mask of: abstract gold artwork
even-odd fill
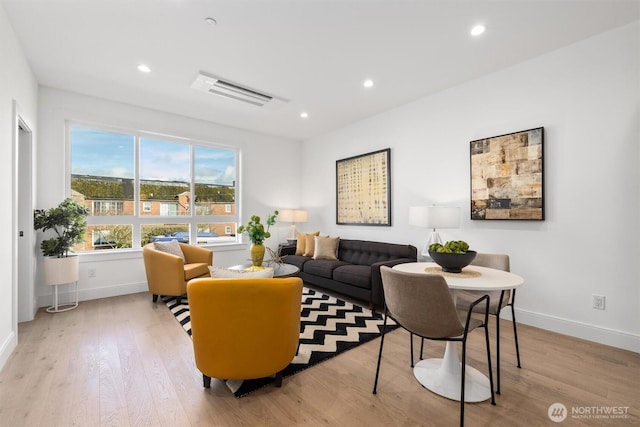
[[[470,146],[471,172],[471,219],[482,220],[544,220],[543,169],[543,153],[544,127],[483,139],[471,141]]]
[[[336,224],[391,226],[390,189],[390,149],[382,150],[336,161]]]

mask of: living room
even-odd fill
[[[425,245],[429,230],[408,225],[409,207],[434,203],[461,207],[460,228],[440,231],[445,240],[465,239],[477,251],[509,253],[512,271],[525,278],[525,285],[518,290],[517,319],[522,324],[638,353],[640,349],[640,274],[634,267],[640,256],[639,239],[640,195],[638,190],[640,53],[638,2],[625,2],[634,12],[624,24],[571,44],[535,55],[521,62],[422,97],[389,110],[346,123],[327,132],[300,140],[252,131],[138,105],[133,105],[84,94],[81,87],[73,91],[40,85],[3,4],[0,10],[0,56],[3,66],[0,87],[0,129],[4,177],[0,182],[7,194],[15,195],[14,160],[14,104],[33,132],[34,180],[33,209],[54,206],[68,194],[64,128],[66,119],[126,129],[143,129],[160,134],[236,146],[241,152],[242,222],[252,214],[266,214],[274,209],[304,207],[310,220],[299,228],[345,238]],[[481,221],[469,219],[469,141],[544,126],[545,221]],[[390,147],[392,227],[338,226],[335,220],[335,161]],[[140,252],[91,255],[81,260],[80,302],[147,291]],[[4,366],[19,340],[15,295],[16,241],[4,248],[6,259],[14,259],[14,269],[5,269],[1,283],[0,366]],[[223,266],[235,265],[247,258],[247,244],[214,248],[214,263]],[[36,308],[50,305],[51,294],[36,268],[33,293]],[[1,211],[3,221],[16,229],[21,222],[15,207]],[[280,224],[268,245],[275,248],[285,238],[289,227]],[[605,311],[592,308],[592,294],[606,295]],[[122,91],[133,91],[143,82],[132,77],[131,86]],[[98,272],[95,278],[86,277],[89,268]]]

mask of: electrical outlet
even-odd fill
[[[92,269],[88,269],[88,276],[89,278],[93,278],[96,277],[96,269],[94,268],[90,268]]]
[[[592,305],[594,309],[606,310],[605,309],[605,296],[603,295],[592,294],[592,300],[593,304]]]

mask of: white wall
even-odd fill
[[[302,153],[304,188],[302,204],[310,210],[310,220],[305,229],[351,238],[410,243],[422,248],[429,232],[407,225],[409,206],[437,203],[462,207],[461,229],[440,231],[444,240],[464,239],[477,251],[509,253],[513,271],[525,277],[525,286],[518,290],[516,305],[520,322],[640,352],[640,252],[638,247],[640,209],[639,170],[640,28],[635,23],[362,121],[305,143]],[[469,141],[532,128],[545,126],[544,150],[546,221],[471,221],[469,205]],[[391,147],[392,227],[342,226],[335,225],[335,160]],[[593,293],[606,295],[606,311],[595,310],[591,307]]]
[[[5,196],[5,200],[12,200],[14,187],[13,171],[14,123],[14,104],[18,109],[19,113],[33,132],[35,138],[36,132],[38,86],[34,76],[23,54],[4,9],[0,2],[0,165],[0,192]],[[14,290],[16,278],[14,270],[16,263],[14,259],[10,264],[7,260],[12,260],[16,242],[13,238],[5,240],[5,244],[0,245],[0,259],[5,260],[0,271],[0,368],[3,366],[17,342],[17,313],[13,310],[14,300],[17,296]],[[4,230],[8,234],[13,235],[14,226],[8,224],[16,224],[17,219],[13,217],[14,208],[10,204],[6,204],[0,211],[0,223],[5,224]],[[10,240],[13,244],[7,244]]]
[[[310,222],[299,227],[351,238],[412,243],[421,248],[428,232],[406,225],[409,206],[435,202],[462,206],[461,229],[442,231],[443,239],[467,239],[476,250],[510,253],[513,271],[525,277],[526,285],[518,291],[518,321],[640,352],[640,274],[637,268],[640,212],[639,145],[640,52],[638,23],[616,30],[366,120],[302,144],[191,119],[51,89],[39,88],[0,4],[0,158],[2,162],[0,185],[6,194],[12,194],[13,100],[34,133],[38,161],[36,207],[49,208],[65,197],[64,119],[71,119],[236,145],[242,148],[243,221],[253,213],[264,214],[273,209],[304,206],[310,210]],[[545,126],[546,221],[540,222],[469,221],[469,140],[536,127]],[[393,227],[352,227],[335,225],[335,160],[391,146]],[[135,251],[127,255],[86,256],[82,259],[80,288],[82,300],[146,290],[141,255]],[[4,268],[0,282],[0,369],[14,348],[17,340],[16,315],[12,308],[14,269]],[[245,260],[247,247],[215,250],[214,262],[218,265],[230,265]],[[35,285],[40,305],[50,305],[50,294],[38,274]],[[607,295],[606,311],[591,309],[591,293]],[[289,227],[281,224],[267,244],[274,246],[286,236]],[[12,208],[0,210],[1,223],[13,223]],[[11,259],[12,247],[0,246],[0,257]],[[96,269],[97,278],[87,279],[86,269]]]
[[[298,180],[289,178],[299,176],[300,143],[188,118],[45,87],[40,87],[39,116],[40,141],[36,149],[38,167],[36,197],[36,208],[48,208],[58,204],[67,194],[65,180],[67,156],[65,149],[65,119],[116,127],[128,130],[141,130],[241,148],[241,168],[240,183],[242,194],[241,207],[241,219],[245,224],[248,217],[253,214],[264,216],[275,209],[296,207],[300,197],[300,184]],[[148,290],[140,250],[115,254],[101,253],[81,254],[80,261],[79,293],[81,301]],[[214,248],[214,264],[225,267],[244,262],[248,259],[248,246],[244,244]],[[51,305],[51,289],[43,284],[42,275],[36,274],[36,293],[40,306]],[[288,230],[288,224],[277,224],[266,244],[275,249],[279,241],[283,241]],[[88,278],[88,269],[96,270],[96,277]],[[39,255],[38,264],[43,260]]]

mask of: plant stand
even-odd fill
[[[75,281],[75,297],[75,301],[70,303],[62,304],[64,305],[59,305],[58,291],[58,287],[61,284],[53,284],[54,288],[53,301],[53,305],[47,308],[46,311],[49,313],[56,313],[68,311],[77,308],[79,303],[78,300],[78,283],[79,282]]]
[[[53,305],[45,310],[50,313],[56,313],[68,311],[78,307],[78,291],[79,269],[79,258],[76,254],[71,256],[62,258],[50,257],[44,258],[45,276],[45,284],[54,286],[53,299]],[[59,303],[58,290],[58,286],[75,283],[75,302],[68,303],[61,305]]]

